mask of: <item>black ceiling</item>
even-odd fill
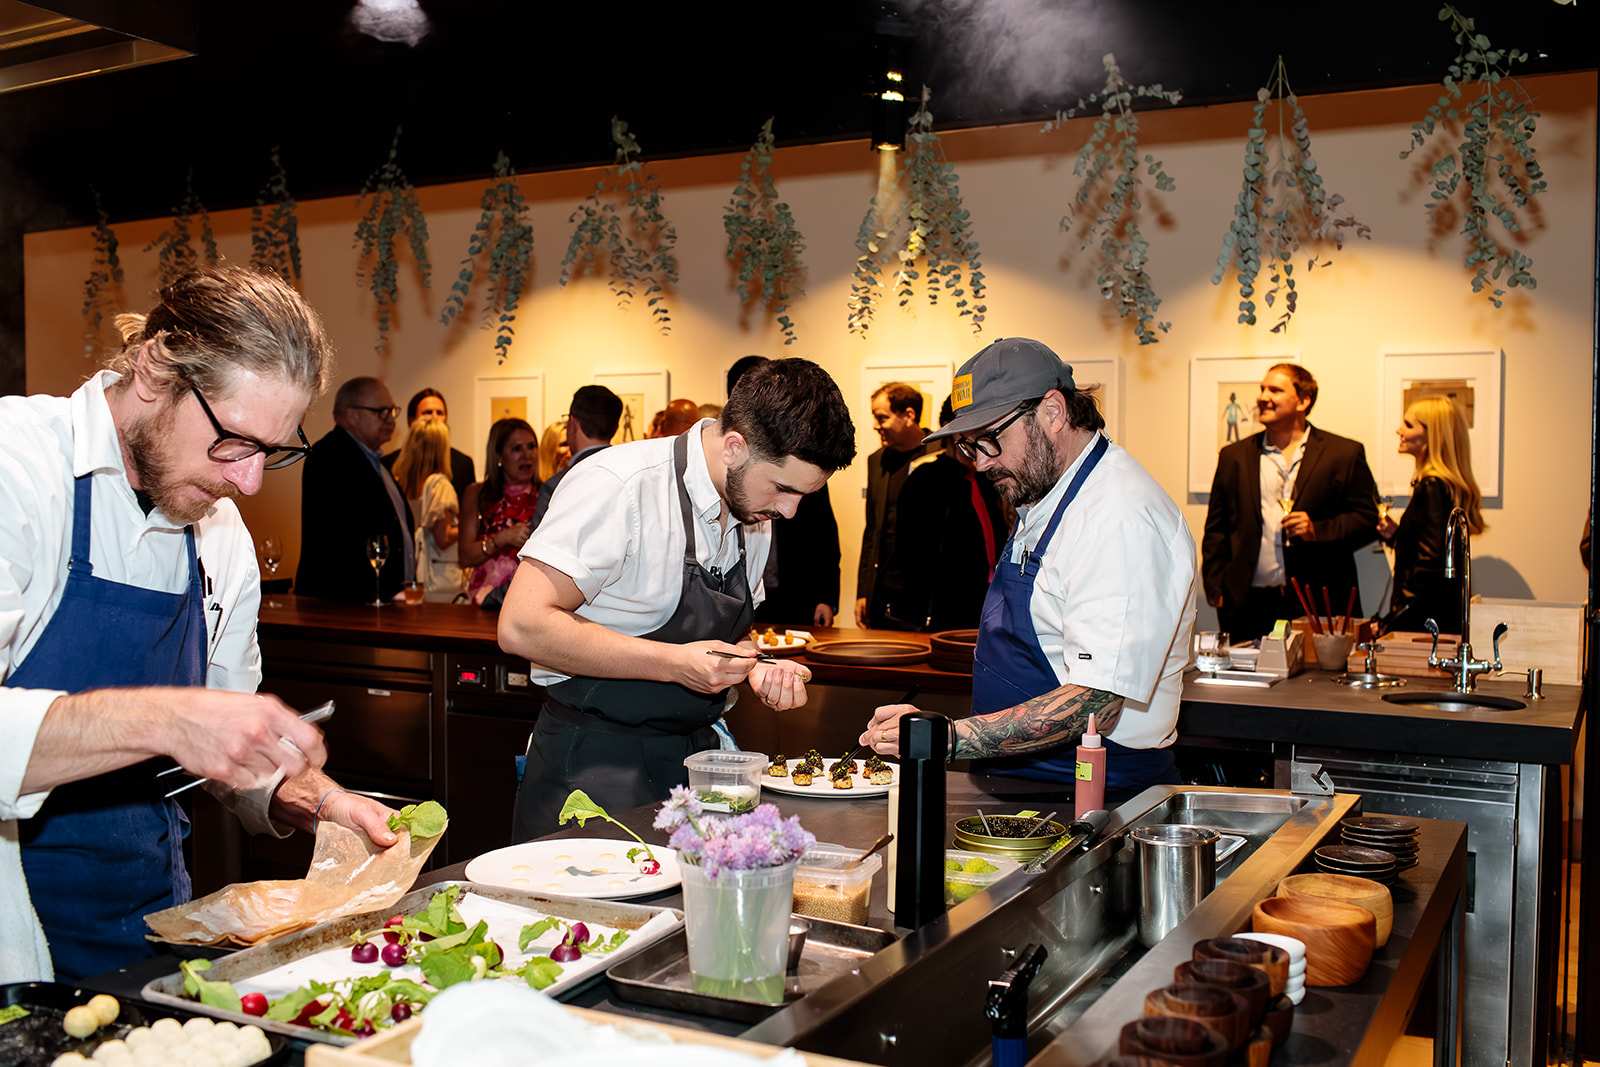
[[[248,205],[265,174],[269,146],[280,143],[293,191],[300,198],[352,193],[384,154],[395,124],[404,123],[403,163],[417,185],[485,175],[501,146],[524,171],[609,160],[608,116],[627,118],[650,157],[742,148],[770,114],[781,144],[865,136],[869,123],[867,88],[898,39],[912,84],[925,79],[938,91],[934,110],[941,125],[970,125],[1040,116],[1098,87],[1101,54],[1114,50],[1132,80],[1181,87],[1190,103],[1248,98],[1282,51],[1298,92],[1436,81],[1454,50],[1430,0],[896,0],[807,0],[786,4],[653,3],[555,4],[538,0],[419,0],[432,28],[416,46],[376,41],[347,27],[352,0],[194,0],[188,26],[195,58],[0,96],[0,211],[28,230],[80,224],[89,218],[89,185],[98,186],[114,219],[165,214],[178,197],[191,166],[200,197],[213,209]],[[1529,72],[1593,68],[1599,39],[1593,8],[1538,0],[1466,3],[1485,8],[1479,27],[1495,41],[1534,53]],[[150,9],[174,5],[92,0],[34,0],[55,9],[135,32]]]

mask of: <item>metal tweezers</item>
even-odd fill
[[[300,714],[301,721],[314,724],[321,722],[331,717],[335,710],[335,704],[332,700]],[[196,778],[164,794],[164,799],[170,799],[204,783],[208,779]],[[158,784],[163,777],[185,771],[181,765],[174,765],[156,774],[155,779]],[[279,737],[279,743],[296,752],[300,752],[299,747],[287,737]]]
[[[755,657],[717,650],[708,650],[707,655],[728,659],[737,659],[744,660],[753,659],[759,662],[776,662],[777,657],[767,653],[758,651]]]

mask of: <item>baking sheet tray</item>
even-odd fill
[[[330,921],[264,944],[241,950],[217,959],[206,976],[214,980],[242,981],[335,945],[348,944],[351,934],[379,926],[388,916],[422,909],[434,895],[452,886],[484,897],[537,910],[543,914],[636,931],[658,913],[671,912],[681,920],[675,929],[681,932],[682,911],[675,909],[613,901],[558,897],[464,881],[444,881],[413,890],[389,908]],[[142,992],[144,999],[192,1013],[258,1026],[267,1031],[301,1040],[347,1045],[359,1039],[209,1007],[184,996],[182,973],[176,972],[147,983]],[[652,943],[629,940],[612,957],[618,963],[649,947]],[[555,996],[559,1000],[590,984],[586,980]]]
[[[795,915],[811,926],[802,953],[797,973],[787,978],[784,1004],[777,1005],[719,997],[696,991],[689,967],[686,932],[682,927],[626,960],[615,963],[604,972],[621,1000],[736,1021],[757,1022],[817,989],[839,975],[858,969],[862,962],[898,940],[893,934],[872,928]]]

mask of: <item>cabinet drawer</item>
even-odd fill
[[[343,771],[367,781],[430,783],[432,778],[431,694],[428,690],[371,687],[355,683],[277,678],[265,678],[260,689],[278,696],[292,707],[305,710],[330,699],[336,703],[336,714],[323,724],[328,751],[327,772],[337,780]]]

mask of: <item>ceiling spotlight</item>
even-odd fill
[[[416,46],[431,28],[431,23],[417,0],[359,0],[349,14],[349,25],[357,31],[381,41]]]
[[[882,84],[875,95],[872,128],[872,146],[875,151],[893,152],[904,148],[906,129],[905,98],[901,87],[905,78],[899,69],[890,68],[884,72]]]

